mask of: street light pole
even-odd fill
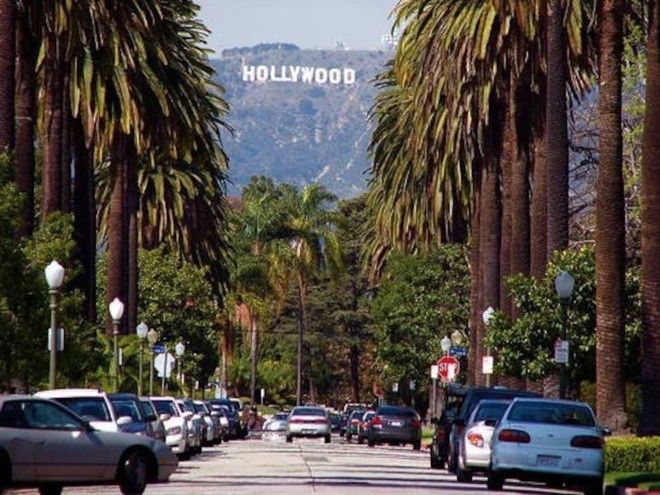
[[[154,372],[153,374],[154,366],[154,346],[158,340],[158,332],[152,328],[147,334],[147,338],[150,345],[150,358],[149,381],[149,395],[153,397]]]
[[[568,312],[568,308],[574,288],[574,279],[572,275],[562,270],[557,276],[555,280],[555,287],[561,306],[562,318],[561,341],[567,341]],[[559,393],[560,399],[566,398],[567,378],[567,362],[559,362],[560,370],[560,384]]]
[[[181,367],[181,363],[183,355],[185,351],[185,347],[183,343],[180,342],[175,345],[175,350],[177,365],[177,378],[183,390],[184,387],[182,382]]]
[[[143,347],[144,339],[147,338],[148,332],[149,330],[147,325],[143,321],[136,327],[136,331],[139,341],[139,367],[138,390],[138,396],[142,396],[143,386]]]
[[[164,359],[163,370],[161,388],[161,393],[164,397],[165,393],[165,389],[166,379],[168,360],[168,354],[167,345],[165,345],[164,348]]]
[[[109,304],[109,311],[112,319],[113,327],[113,361],[114,369],[112,374],[113,378],[113,388],[116,393],[119,387],[118,375],[119,369],[119,360],[118,343],[119,327],[124,309],[124,305],[117,297]]]
[[[495,311],[490,305],[482,314],[482,318],[485,326],[487,327],[489,323],[494,315]],[[485,380],[485,385],[488,389],[491,383],[490,373],[486,373]],[[487,357],[491,355],[491,351],[489,347],[486,350]],[[482,365],[483,367],[483,362]]]
[[[49,286],[51,319],[50,332],[50,352],[49,375],[49,387],[51,390],[56,388],[57,352],[58,329],[57,314],[58,300],[59,290],[63,282],[64,276],[64,268],[56,261],[52,261],[46,268],[44,272],[47,282]]]

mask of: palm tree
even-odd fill
[[[644,126],[642,171],[642,316],[643,333],[642,342],[641,376],[642,382],[642,407],[639,430],[642,435],[660,435],[660,241],[660,149],[658,145],[657,136],[660,129],[660,1],[652,0],[649,4],[650,26],[647,51],[646,106]]]
[[[625,277],[625,209],[623,175],[623,141],[621,124],[622,114],[622,70],[624,0],[604,0],[599,3],[598,19],[599,39],[599,160],[597,184],[596,217],[596,313],[597,317],[596,374],[596,409],[600,423],[616,430],[624,427],[626,419],[625,410],[625,386],[623,352],[625,321],[624,293]]]
[[[15,40],[17,23],[16,0],[0,0],[0,153],[6,149],[13,150],[14,144],[14,117],[15,109],[14,105],[15,91],[15,74],[16,44]]]

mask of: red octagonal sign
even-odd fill
[[[460,372],[460,363],[458,359],[452,356],[444,356],[438,360],[438,373],[442,381],[453,381]]]

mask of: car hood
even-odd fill
[[[120,431],[120,430],[116,423],[109,421],[90,421],[89,423],[95,430],[107,432],[116,432]]]

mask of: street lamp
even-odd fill
[[[483,313],[482,316],[483,324],[487,327],[494,315],[495,311],[490,305]],[[490,374],[486,374],[485,383],[486,387],[490,387]],[[486,351],[487,355],[490,356],[490,348],[487,348]]]
[[[177,375],[180,382],[181,382],[181,362],[183,355],[185,351],[185,347],[183,343],[179,342],[180,343],[177,343],[175,347],[175,351],[177,359]]]
[[[142,396],[143,374],[143,347],[144,339],[147,337],[149,329],[147,325],[142,321],[136,328],[136,332],[139,339],[139,368],[138,391],[138,396]]]
[[[566,342],[567,338],[568,312],[568,308],[573,291],[575,281],[573,276],[569,272],[562,271],[557,276],[555,280],[555,286],[556,292],[559,298],[562,311],[562,321],[561,340]],[[560,399],[564,399],[566,394],[566,371],[567,363],[560,363],[560,386],[559,393]]]
[[[441,340],[440,344],[442,351],[445,355],[447,355],[451,347],[452,343],[451,339],[446,336]]]
[[[109,304],[109,310],[113,325],[113,359],[114,367],[113,380],[114,392],[118,391],[118,376],[119,362],[118,343],[119,327],[124,310],[124,305],[117,297]]]
[[[456,347],[460,347],[464,337],[463,333],[459,330],[455,330],[451,335],[451,341],[452,345]]]
[[[153,397],[153,387],[154,377],[153,373],[154,365],[154,347],[158,340],[159,335],[157,331],[153,328],[148,331],[147,335],[147,339],[149,343],[150,347],[150,359],[149,382],[149,395]]]
[[[57,339],[58,331],[57,315],[58,295],[64,279],[65,271],[63,267],[56,261],[52,261],[45,269],[45,277],[49,287],[51,318],[50,343],[49,385],[49,389],[55,389],[56,384]]]

